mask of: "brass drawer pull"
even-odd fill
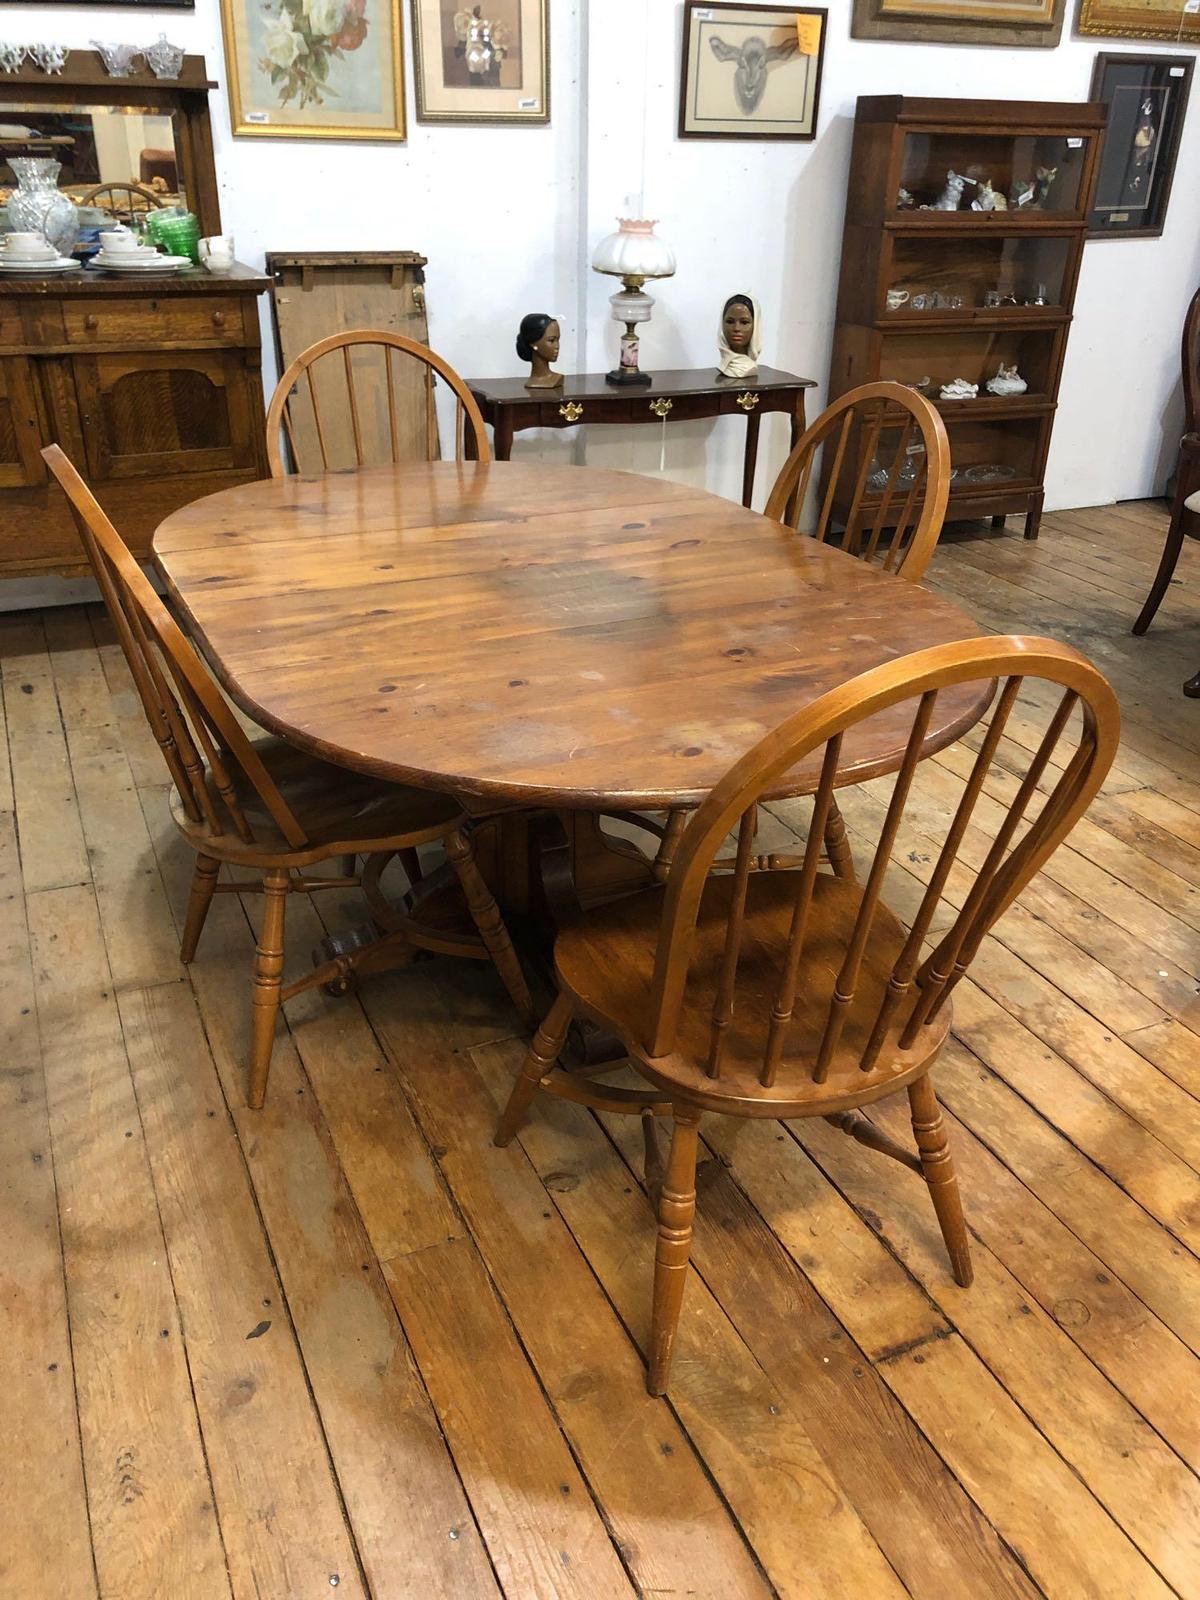
[[[758,393],[753,391],[743,391],[737,398],[737,403],[742,409],[748,413],[758,405],[760,397]]]
[[[565,402],[559,406],[559,414],[569,423],[573,423],[581,417],[583,410],[583,404],[576,402]]]
[[[649,407],[652,413],[660,418],[665,418],[673,406],[673,400],[667,396],[650,401]]]
[[[212,313],[212,319],[214,326],[218,329],[225,327],[226,317],[226,313],[220,309]]]
[[[87,331],[94,331],[98,326],[98,318],[96,314],[92,313],[87,313],[84,318],[84,329]]]

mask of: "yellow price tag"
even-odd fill
[[[801,15],[796,16],[797,37],[800,53],[811,56],[819,54],[823,18],[818,15]]]

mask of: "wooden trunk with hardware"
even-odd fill
[[[881,378],[919,385],[941,412],[950,437],[952,477],[948,519],[1024,514],[1026,537],[1036,537],[1044,495],[1044,475],[1106,113],[1101,104],[929,99],[893,95],[861,97],[857,103],[828,398]],[[986,386],[1002,367],[1016,370],[1027,386],[1020,393],[989,393]],[[978,387],[975,397],[940,399],[940,389],[957,377]],[[948,202],[955,184],[960,192],[954,209],[937,209]]]
[[[88,479],[99,500],[139,557],[149,555],[151,534],[167,513],[205,494],[267,476],[257,296],[268,288],[265,277],[239,267],[218,277],[201,270],[131,282],[93,271],[61,277],[4,278],[0,286],[0,577],[84,573],[87,569],[73,522],[38,453],[45,444],[58,442]]]
[[[381,329],[429,344],[424,275],[427,258],[410,250],[385,252],[271,252],[265,258],[271,282],[276,351],[280,375],[306,348],[331,335],[354,330]],[[399,407],[398,421],[403,458],[430,459],[438,455],[436,416],[431,410],[426,392],[427,374],[406,362],[397,367],[391,381]],[[383,356],[379,351],[360,346],[352,355],[361,394],[375,399],[373,408],[365,401],[361,420],[366,464],[381,464],[392,459]],[[344,376],[332,362],[312,369],[325,433],[325,453],[331,470],[358,464],[347,411]],[[301,458],[315,454],[315,419],[299,410],[291,417]]]

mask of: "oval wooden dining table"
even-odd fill
[[[171,514],[154,535],[154,559],[176,607],[232,699],[264,727],[336,764],[453,793],[476,815],[501,814],[475,831],[480,866],[509,911],[526,912],[564,874],[582,904],[646,881],[648,857],[599,830],[598,813],[693,807],[738,756],[787,716],[854,675],[918,648],[975,636],[982,630],[968,615],[940,597],[698,488],[630,473],[527,462],[437,462],[261,481],[206,497]],[[911,723],[901,707],[863,724],[846,742],[838,783],[850,783],[898,768]],[[988,703],[969,687],[940,694],[923,754],[942,749],[978,721]],[[813,792],[816,764],[788,773],[776,797]],[[530,817],[556,819],[530,834]]]

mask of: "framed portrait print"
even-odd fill
[[[402,27],[400,0],[220,0],[233,134],[245,136],[364,140],[403,140],[406,136],[402,59]]]
[[[1080,0],[1076,28],[1079,35],[1163,40],[1178,44],[1200,43],[1200,7],[1196,7],[1193,0]]]
[[[485,124],[548,123],[550,112],[549,48],[549,0],[412,0],[417,117],[419,121]]]
[[[851,31],[854,38],[1052,48],[1060,42],[1066,0],[854,0]]]
[[[678,134],[682,138],[809,140],[815,139],[827,18],[826,10],[789,5],[705,4],[698,0],[685,0]]]
[[[1194,57],[1101,53],[1096,60],[1089,99],[1108,106],[1108,119],[1099,150],[1095,194],[1089,218],[1089,237],[1158,237],[1163,230],[1192,76]]]

